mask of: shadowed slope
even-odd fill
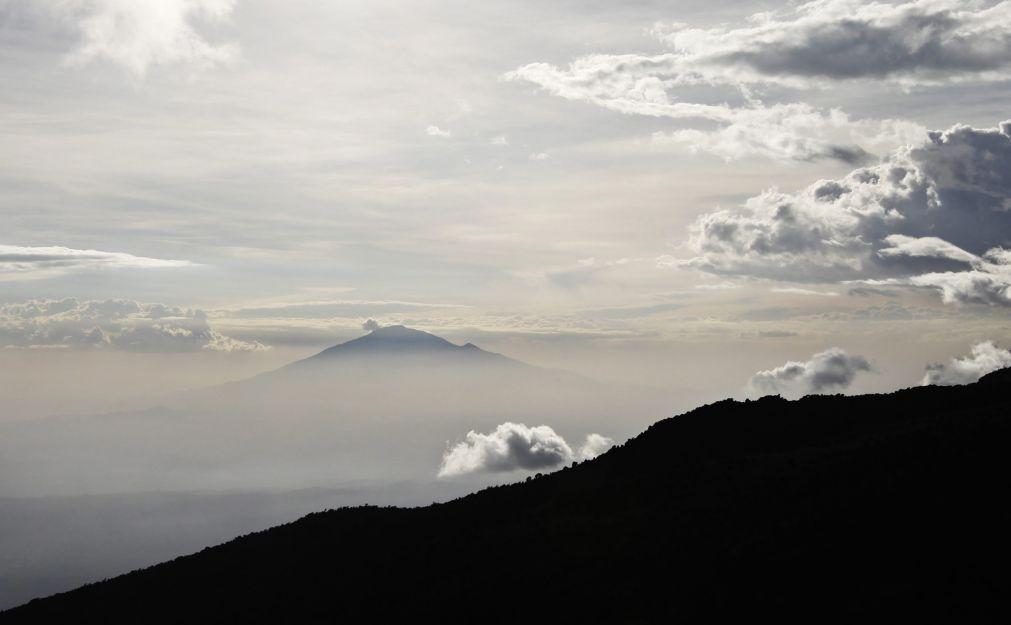
[[[416,509],[358,508],[325,512],[155,567],[30,604],[1,616],[4,623],[244,622],[255,623],[393,622],[399,619],[451,618],[457,622],[656,622],[669,617],[708,618],[763,613],[793,620],[901,619],[905,621],[997,620],[1011,615],[1005,596],[1009,550],[1007,542],[1011,431],[1011,371],[1001,371],[971,386],[914,388],[887,395],[810,397],[792,403],[772,396],[755,402],[720,402],[659,423],[596,460],[518,485],[494,488],[445,504]]]

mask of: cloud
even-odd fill
[[[822,291],[800,288],[789,287],[787,288],[774,288],[770,290],[774,293],[793,295],[830,297],[838,297],[840,293],[828,291]]]
[[[871,370],[871,364],[862,356],[849,356],[844,350],[834,347],[814,355],[807,361],[790,361],[780,367],[756,373],[749,382],[750,390],[757,394],[777,393],[792,396],[841,390],[849,387],[858,372]]]
[[[112,268],[117,269],[127,268],[138,269],[191,267],[195,265],[188,261],[159,259],[135,256],[131,254],[93,250],[82,250],[56,246],[36,247],[0,245],[0,280],[49,277],[75,270]]]
[[[654,143],[681,143],[694,151],[708,152],[729,160],[758,156],[781,160],[811,161],[821,159],[835,159],[854,164],[870,159],[870,155],[862,145],[877,149],[907,142],[926,132],[920,125],[898,120],[851,120],[847,114],[837,109],[823,111],[799,102],[767,105],[748,95],[740,105],[692,103],[673,98],[667,92],[682,83],[683,78],[673,78],[664,74],[672,55],[660,57],[593,55],[576,60],[566,70],[542,62],[529,64],[506,74],[506,80],[533,82],[554,95],[572,100],[588,102],[620,113],[716,123],[716,130],[685,129],[652,135]]]
[[[850,0],[815,0],[779,11],[752,15],[744,26],[703,29],[680,23],[655,27],[653,34],[672,51],[654,55],[624,54],[594,54],[578,58],[565,68],[542,62],[526,64],[505,75],[506,80],[530,82],[558,97],[591,103],[621,113],[708,123],[717,127],[682,129],[654,134],[654,142],[676,144],[731,160],[757,156],[780,160],[807,161],[830,158],[855,165],[872,160],[871,155],[912,141],[925,131],[919,124],[896,119],[852,119],[840,109],[820,110],[802,102],[764,104],[756,94],[770,86],[801,90],[834,85],[853,80],[893,81],[907,88],[970,81],[999,81],[1011,78],[1011,0],[989,5],[961,0],[917,0],[896,4]],[[690,96],[699,89],[737,91],[739,102],[717,104]]]
[[[75,22],[82,39],[80,47],[67,58],[73,64],[104,60],[117,64],[138,76],[144,76],[151,66],[181,64],[204,68],[231,63],[238,58],[239,48],[233,43],[212,44],[197,31],[199,23],[220,22],[230,17],[237,0],[49,0],[59,16]]]
[[[506,422],[496,427],[493,432],[486,434],[470,431],[463,440],[444,454],[438,476],[445,477],[480,472],[508,472],[518,470],[530,470],[551,469],[575,460],[591,459],[607,450],[614,442],[610,439],[597,434],[590,434],[582,447],[575,452],[566,441],[550,427],[545,425],[531,427],[521,424]]]
[[[815,0],[777,12],[752,15],[746,27],[699,29],[681,23],[655,29],[655,34],[677,52],[667,60],[669,72],[683,80],[716,83],[773,83],[804,87],[813,83],[859,79],[888,80],[907,86],[942,84],[972,80],[987,81],[1011,78],[1011,2],[986,3],[962,0],[914,0],[897,4],[854,0]]]
[[[1011,351],[997,347],[991,340],[974,345],[971,350],[971,355],[961,358],[952,358],[947,365],[940,363],[929,365],[921,385],[956,385],[973,383],[983,376],[991,372],[1011,366]]]
[[[429,125],[426,129],[426,134],[430,136],[437,137],[450,137],[453,135],[450,131],[442,129],[435,125]]]
[[[211,328],[204,312],[156,303],[141,303],[129,300],[79,301],[73,297],[59,300],[33,300],[22,303],[0,305],[0,347],[20,347],[29,348],[48,347],[116,349],[130,351],[163,352],[198,351],[241,352],[263,351],[269,348],[257,341],[247,342],[225,336]]]
[[[783,193],[773,189],[747,200],[742,206],[703,214],[692,226],[689,246],[697,255],[679,264],[715,274],[807,282],[865,281],[867,285],[930,287],[940,292],[946,302],[974,302],[1011,305],[1011,252],[1001,247],[1011,241],[1011,121],[991,130],[957,125],[946,132],[931,132],[925,141],[899,149],[878,165],[859,168],[839,180],[822,180],[796,193]]]
[[[371,332],[380,329],[380,324],[376,320],[372,319],[367,319],[362,325],[362,329]]]

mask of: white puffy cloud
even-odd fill
[[[750,380],[749,385],[751,391],[757,394],[775,393],[791,396],[842,390],[850,386],[858,372],[872,370],[868,360],[860,356],[850,356],[844,350],[835,347],[813,355],[808,361],[790,361],[776,368],[757,372]]]
[[[1011,366],[1011,351],[997,347],[991,340],[974,345],[971,350],[971,355],[961,358],[953,358],[946,364],[940,363],[929,365],[921,385],[956,385],[973,383],[983,376],[991,372]]]
[[[878,165],[859,168],[840,180],[822,180],[794,194],[770,190],[747,200],[742,207],[718,210],[701,216],[693,225],[689,245],[697,255],[681,264],[712,273],[808,282],[864,281],[875,284],[929,287],[941,292],[946,302],[974,302],[1011,305],[1011,253],[1004,246],[1011,244],[1011,121],[991,130],[956,126],[945,132],[931,132],[926,141],[899,149]]]
[[[597,434],[590,434],[582,447],[575,451],[565,440],[550,427],[545,425],[531,427],[521,424],[506,422],[496,427],[493,432],[486,434],[470,431],[462,441],[451,448],[444,454],[438,475],[444,477],[480,472],[506,472],[518,470],[551,469],[572,461],[592,459],[607,450],[614,442],[610,439]]]
[[[190,267],[195,265],[191,262],[182,260],[171,260],[142,257],[124,253],[74,249],[57,246],[26,246],[0,245],[0,281],[7,279],[25,279],[49,277],[77,269],[127,268],[142,269]]]
[[[213,44],[200,34],[197,27],[202,22],[220,22],[230,16],[237,0],[47,0],[59,16],[75,22],[81,37],[81,45],[67,58],[70,63],[85,63],[97,60],[105,60],[121,66],[141,77],[154,65],[187,64],[201,68],[230,63],[239,56],[238,46],[231,43]]]
[[[248,352],[268,349],[262,343],[238,340],[221,334],[210,327],[205,313],[199,310],[187,309],[155,303],[141,303],[129,300],[79,301],[73,297],[59,300],[33,300],[22,303],[0,305],[0,347],[36,348],[41,347],[82,347],[161,352],[195,351]]]

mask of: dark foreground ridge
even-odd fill
[[[519,484],[489,489],[449,503],[414,509],[364,507],[323,512],[166,563],[29,604],[0,615],[2,623],[375,623],[446,621],[472,623],[656,623],[667,617],[715,619],[743,615],[807,621],[899,620],[903,622],[996,621],[1011,617],[1008,488],[1011,477],[1011,369],[969,386],[915,388],[886,395],[809,397],[794,403],[771,397],[754,402],[723,401],[659,423],[599,459]]]

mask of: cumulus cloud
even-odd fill
[[[181,260],[169,260],[135,256],[131,254],[93,250],[82,250],[56,246],[30,247],[26,246],[0,245],[0,280],[50,277],[77,269],[130,268],[141,269],[191,267],[193,263]]]
[[[775,393],[790,396],[796,396],[842,390],[850,386],[858,372],[872,370],[869,361],[860,356],[851,356],[839,348],[831,348],[825,351],[815,354],[808,361],[790,361],[780,367],[758,372],[752,377],[749,383],[750,390],[757,394]]]
[[[590,434],[583,446],[574,451],[566,441],[550,427],[545,425],[531,427],[521,424],[506,422],[496,427],[493,432],[486,434],[470,431],[462,441],[451,448],[444,454],[438,475],[444,477],[480,472],[508,472],[518,470],[530,470],[551,469],[575,460],[591,459],[607,450],[613,443],[612,439],[596,434]]]
[[[199,30],[200,25],[225,21],[232,13],[237,0],[46,0],[58,17],[74,23],[81,37],[80,46],[68,56],[68,63],[79,64],[102,60],[112,62],[139,76],[145,75],[151,66],[178,64],[207,68],[232,62],[239,56],[239,48],[233,43],[210,43]]]
[[[742,206],[706,213],[693,224],[689,244],[697,255],[681,264],[715,274],[811,282],[863,281],[867,285],[928,287],[940,292],[946,302],[970,302],[1011,305],[1011,253],[1004,246],[1011,244],[1011,121],[991,130],[956,126],[947,131],[930,133],[925,141],[899,149],[878,165],[859,168],[839,180],[822,180],[798,192],[786,194],[774,189],[748,199]]]
[[[953,358],[946,364],[940,363],[929,365],[921,385],[957,385],[973,383],[983,376],[996,370],[1011,367],[1011,351],[997,347],[991,340],[974,345],[971,350],[971,355],[961,358]]]
[[[362,324],[362,329],[371,332],[380,329],[380,324],[375,320],[371,318],[367,320]]]
[[[0,305],[0,347],[26,347],[98,348],[161,352],[198,351],[240,352],[261,351],[269,348],[258,342],[247,342],[225,336],[211,328],[204,312],[156,303],[142,303],[130,300],[80,301],[73,297],[59,300],[32,300],[27,302]]]

